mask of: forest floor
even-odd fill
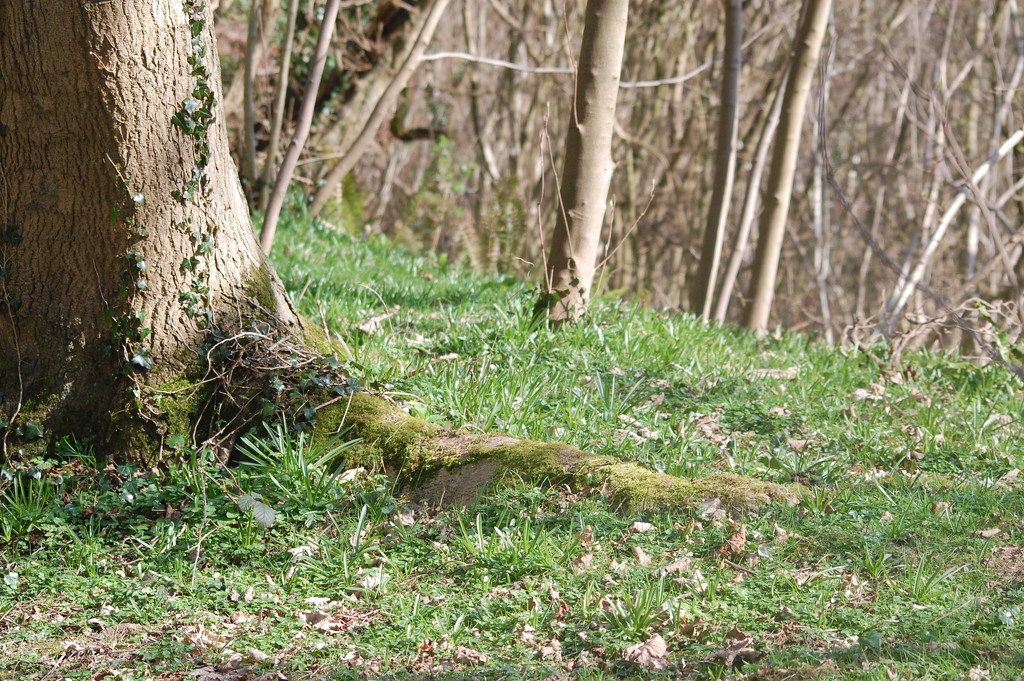
[[[431,258],[406,254],[392,244],[355,239],[287,220],[278,237],[275,262],[301,310],[344,339],[349,354],[339,358],[372,390],[388,393],[409,412],[437,423],[567,444],[688,478],[725,471],[800,486],[800,503],[737,513],[711,498],[680,507],[639,512],[614,507],[600,492],[529,485],[510,479],[466,509],[423,506],[402,498],[380,474],[330,469],[345,450],[323,449],[273,423],[248,438],[249,464],[224,472],[200,451],[185,465],[162,474],[99,464],[92,449],[65,440],[53,461],[39,460],[0,496],[0,678],[5,679],[563,679],[1021,679],[1024,663],[1024,432],[1024,385],[1006,370],[954,356],[905,355],[896,363],[882,345],[843,352],[794,333],[763,339],[614,301],[598,301],[588,320],[557,332],[532,322],[535,289],[517,279],[474,275]]]

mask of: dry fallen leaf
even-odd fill
[[[1000,528],[990,528],[988,529],[980,530],[976,532],[977,535],[986,538],[991,538],[999,535],[1001,531]]]
[[[641,547],[633,546],[631,550],[639,565],[646,567],[651,565],[652,562],[650,557],[645,553]]]
[[[884,522],[890,522],[895,519],[894,518],[893,514],[888,511],[885,511],[881,517],[880,520]]]
[[[577,572],[583,572],[590,564],[594,558],[593,554],[589,552],[585,552],[572,561],[572,565]]]
[[[228,640],[226,636],[209,631],[204,624],[200,623],[194,626],[183,628],[184,637],[195,646],[201,650],[209,650],[207,649],[219,650],[225,647]]]
[[[655,529],[655,526],[651,523],[639,521],[636,521],[631,524],[628,531],[631,532],[637,532],[641,533],[651,531]]]
[[[855,401],[863,401],[867,400],[876,401],[883,399],[881,395],[865,389],[861,388],[853,392],[852,396]]]
[[[753,637],[737,628],[735,628],[726,635],[724,647],[711,656],[721,659],[727,668],[732,668],[737,659],[745,661],[758,659],[762,655],[752,648]]]
[[[751,377],[760,378],[785,379],[794,379],[799,375],[799,371],[798,367],[793,366],[785,369],[755,369],[748,372]]]
[[[684,556],[667,565],[663,569],[666,574],[671,574],[682,571],[688,570],[691,565],[691,561],[689,557]]]
[[[729,539],[718,549],[717,553],[719,556],[726,557],[734,555],[741,555],[745,553],[746,535],[746,524],[741,524],[737,530],[733,532]]]
[[[667,645],[664,639],[656,633],[652,638],[644,642],[629,646],[624,653],[623,658],[646,668],[662,670],[667,669],[667,662],[663,659],[667,651]]]
[[[559,592],[549,585],[548,591],[548,595],[555,610],[555,620],[560,620],[573,609],[567,604],[565,600],[561,598]]]
[[[479,652],[463,646],[458,646],[453,653],[453,660],[457,663],[478,666],[484,665],[490,660],[487,654]]]
[[[721,499],[716,497],[704,500],[697,505],[702,517],[714,519],[724,518],[726,513],[722,506]]]
[[[581,546],[586,547],[591,546],[594,542],[594,538],[593,529],[591,525],[587,525],[580,536],[580,540]]]
[[[356,326],[357,329],[370,336],[374,335],[379,331],[382,326],[383,322],[389,319],[397,313],[398,309],[397,306],[395,309],[384,314],[375,316],[365,320]]]
[[[561,645],[558,639],[553,638],[539,648],[539,652],[542,659],[551,657],[556,662],[561,662],[562,658]]]
[[[950,506],[949,502],[935,502],[932,507],[931,511],[933,514],[937,514],[941,513],[949,508]]]
[[[1020,469],[1014,468],[1006,473],[997,480],[996,485],[1002,487],[1012,487],[1015,480],[1020,475]]]

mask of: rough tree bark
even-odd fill
[[[564,165],[558,189],[560,194],[558,217],[548,260],[546,288],[540,307],[546,305],[549,319],[555,323],[574,320],[586,312],[594,276],[609,184],[614,167],[611,155],[611,145],[628,14],[628,0],[589,0],[577,70],[574,99],[567,138]]]
[[[195,391],[202,344],[248,327],[256,330],[236,334],[267,338],[266,354],[295,339],[275,356],[275,369],[316,361],[313,346],[321,342],[290,306],[282,286],[256,240],[215,102],[220,89],[213,35],[199,0],[165,3],[136,0],[85,4],[63,0],[42,6],[27,1],[0,3],[0,23],[7,31],[0,43],[0,255],[0,343],[4,416],[15,425],[33,423],[20,437],[69,433],[122,447],[104,453],[152,460],[122,438],[126,418],[148,423],[141,432],[154,449],[164,433],[148,425],[171,422],[160,400]],[[409,416],[379,397],[358,393],[319,404],[316,437],[327,437],[350,425],[349,436],[362,439],[349,462],[402,472],[405,484],[419,489],[417,496],[446,495],[449,500],[466,500],[505,473],[540,482],[546,480],[601,488],[628,506],[674,504],[714,495],[733,507],[752,507],[773,499],[792,499],[791,489],[726,474],[702,480],[682,480],[555,443],[528,442],[501,435],[473,435],[440,428]],[[212,372],[223,383],[227,374],[253,372],[251,362],[238,361]],[[210,400],[183,415],[194,423]],[[251,380],[240,392],[258,391],[262,385]]]
[[[48,430],[106,439],[127,388],[137,381],[155,384],[190,370],[212,326],[232,331],[244,320],[258,318],[287,333],[300,325],[270,264],[257,246],[221,120],[206,118],[212,99],[219,97],[220,81],[213,35],[198,2],[143,2],[80,3],[64,0],[54,3],[0,2],[0,120],[4,134],[0,138],[0,220],[7,225],[8,238],[2,246],[5,308],[0,318],[0,350],[4,358],[2,384],[5,419],[19,414],[37,421]],[[209,76],[189,76],[202,68]]]

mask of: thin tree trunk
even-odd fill
[[[831,0],[805,0],[806,5],[791,59],[790,76],[785,93],[780,123],[781,134],[775,144],[764,213],[760,223],[759,236],[750,291],[751,303],[746,315],[746,328],[759,334],[766,332],[773,299],[775,283],[793,185],[802,126],[806,113],[806,105],[831,7]]]
[[[725,12],[725,25],[724,68],[720,93],[720,105],[715,172],[715,180],[704,233],[704,239],[697,276],[691,288],[691,311],[707,322],[711,315],[716,281],[720,264],[722,245],[725,235],[729,208],[735,175],[739,82],[741,66],[742,28],[742,0],[723,0]]]
[[[263,6],[262,0],[253,0],[249,18],[247,44],[244,68],[244,151],[242,179],[251,196],[257,176],[256,163],[254,84],[256,65],[256,46],[262,43],[262,30],[260,24],[261,11]]]
[[[611,145],[628,14],[628,0],[588,0],[587,9],[562,175],[559,185],[559,203],[558,218],[548,261],[546,292],[538,306],[547,308],[549,319],[556,324],[575,319],[586,312],[595,270],[609,184],[614,167],[611,155]]]
[[[723,280],[715,310],[714,319],[719,324],[724,324],[736,280],[744,257],[747,251],[752,226],[755,219],[759,192],[764,171],[767,166],[768,153],[779,123],[783,100],[783,93],[787,86],[789,69],[787,66],[776,89],[769,113],[765,119],[754,156],[755,160],[748,178],[735,244]]]
[[[273,179],[278,145],[283,122],[290,68],[290,64],[299,0],[289,0],[288,17],[283,43],[280,66],[278,75],[277,94],[267,153],[261,182],[259,208],[265,212],[267,208]]]
[[[419,65],[450,0],[432,0],[424,26],[415,40],[415,46],[382,95],[358,135],[339,160],[326,175],[314,195],[310,210],[311,215],[317,215],[331,196],[336,186],[353,168],[369,147],[381,124],[392,108],[398,97]]]
[[[272,247],[278,221],[294,169],[307,139],[315,109],[318,87],[321,80],[340,3],[340,0],[328,0],[324,12],[324,16],[296,125],[296,129],[285,155],[269,200],[260,237],[261,246],[264,252],[269,254]]]
[[[246,72],[244,66],[236,70],[219,103],[230,129],[235,130],[231,126],[238,123],[238,115],[240,111],[244,114],[244,102],[245,78]],[[263,6],[261,22],[263,26],[272,25],[274,17],[278,14],[279,0],[263,0]],[[255,44],[253,60],[258,63],[262,61],[265,45],[261,40]]]
[[[886,153],[882,170],[879,175],[880,180],[872,215],[872,221],[869,231],[871,238],[877,242],[879,232],[885,212],[885,198],[888,192],[889,179],[896,160],[904,146],[900,143],[905,134],[907,111],[911,89],[911,83],[907,82],[902,89],[898,103],[896,116],[893,128],[896,132],[895,136]],[[872,258],[874,252],[872,248],[866,248],[860,263],[854,307],[854,319],[855,323],[866,318],[866,304]],[[875,98],[877,102],[883,103],[880,91]]]
[[[815,139],[815,151],[812,170],[812,226],[815,237],[814,256],[814,273],[817,286],[822,321],[826,342],[830,344],[834,342],[831,309],[828,293],[828,281],[831,263],[832,234],[828,208],[828,197],[825,191],[824,172],[820,151],[824,143],[822,137],[827,128],[830,80],[834,53],[830,51],[828,57],[821,71],[822,81],[819,85],[819,97],[818,116],[814,119]]]

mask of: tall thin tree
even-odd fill
[[[759,235],[749,296],[752,301],[746,312],[745,326],[760,335],[766,332],[774,293],[780,255],[787,220],[803,122],[806,115],[807,102],[833,0],[804,0],[803,17],[799,27],[790,61],[790,75],[786,85],[778,135],[774,148],[764,208],[759,227]]]
[[[555,324],[576,319],[586,311],[594,276],[609,184],[614,166],[611,153],[611,145],[628,14],[628,0],[588,0],[578,67],[574,99],[559,190],[560,209],[549,256],[545,293],[538,305],[541,310],[546,305],[549,319]]]
[[[302,102],[300,107],[296,129],[285,155],[272,192],[270,196],[260,237],[261,249],[269,255],[273,243],[277,224],[291,178],[309,133],[315,108],[318,87],[322,77],[336,18],[341,0],[327,0],[322,23]]]
[[[269,202],[270,192],[273,180],[278,146],[283,122],[287,94],[292,48],[295,30],[299,0],[289,0],[288,14],[279,68],[276,100],[267,152],[261,182],[259,208],[265,212]]]
[[[723,0],[725,15],[724,68],[721,81],[719,123],[718,131],[714,183],[704,234],[704,239],[697,276],[691,289],[691,308],[694,313],[699,313],[705,322],[710,319],[721,255],[735,175],[739,79],[741,67],[742,27],[742,0]]]

